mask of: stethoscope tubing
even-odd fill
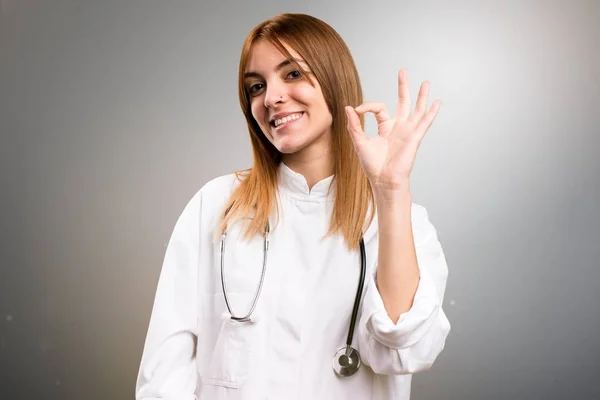
[[[359,244],[360,246],[361,268],[359,282],[354,302],[350,323],[346,344],[349,348],[352,344],[354,331],[356,322],[365,282],[366,270],[366,252],[365,247],[364,240],[362,236]]]
[[[268,220],[264,234],[263,261],[261,276],[257,290],[254,296],[254,299],[250,309],[246,315],[242,317],[236,316],[233,311],[229,299],[224,276],[224,267],[225,239],[227,235],[226,229],[221,236],[220,248],[221,260],[220,264],[221,274],[221,281],[225,303],[232,320],[239,322],[249,322],[251,316],[255,309],[260,296],[265,278],[269,243],[270,226]]]

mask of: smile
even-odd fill
[[[275,130],[279,130],[291,125],[292,124],[299,119],[304,115],[304,112],[299,112],[301,113],[296,113],[292,114],[280,119],[278,119],[272,122],[271,125],[275,127]]]

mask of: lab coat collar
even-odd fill
[[[332,188],[331,193],[328,193],[329,189],[334,177],[334,174],[318,182],[309,190],[305,177],[301,174],[294,171],[290,168],[282,161],[278,167],[278,183],[280,188],[286,193],[297,199],[301,199],[313,201],[333,201],[335,188]]]

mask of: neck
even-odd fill
[[[309,156],[303,156],[297,153],[284,155],[282,161],[292,170],[303,175],[308,185],[309,190],[318,182],[334,174],[334,161],[331,151],[327,151]]]

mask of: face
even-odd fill
[[[260,40],[252,46],[245,74],[245,87],[249,95],[252,114],[267,139],[284,155],[299,154],[318,156],[330,151],[332,118],[319,85],[312,75],[313,87],[309,80],[309,76],[305,76],[272,44],[267,40]],[[289,52],[304,69],[310,73],[308,66],[293,49],[284,44]]]

